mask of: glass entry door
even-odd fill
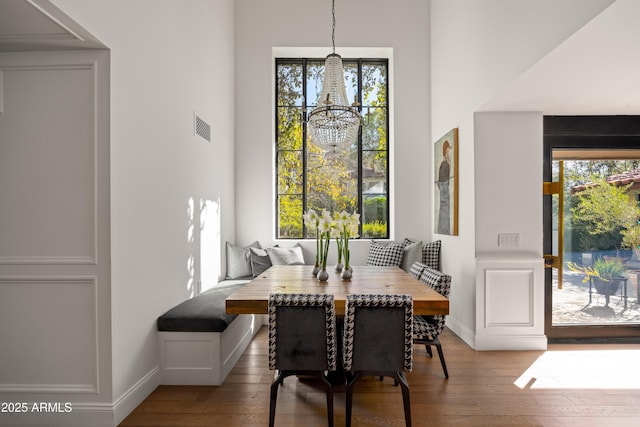
[[[640,150],[621,149],[551,148],[549,163],[546,169],[551,179],[544,184],[545,204],[550,213],[545,216],[545,232],[551,250],[545,256],[547,285],[547,333],[550,338],[570,338],[638,336],[640,329]]]

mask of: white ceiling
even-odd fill
[[[0,52],[5,51],[53,50],[105,48],[104,45],[97,40],[51,3],[47,0],[0,0]]]
[[[640,115],[640,0],[618,0],[606,9],[510,84],[481,108],[481,111],[541,111],[547,115]]]

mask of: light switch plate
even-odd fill
[[[498,247],[518,247],[520,242],[520,238],[519,233],[498,233]]]

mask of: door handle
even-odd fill
[[[560,258],[556,256],[550,255],[544,255],[544,264],[545,268],[560,268]]]

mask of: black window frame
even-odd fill
[[[357,212],[361,214],[361,221],[359,225],[359,239],[389,239],[391,234],[390,219],[391,192],[390,157],[391,138],[390,129],[390,91],[389,58],[343,58],[343,64],[357,63],[357,82],[358,110],[361,115],[363,110],[362,101],[362,74],[363,64],[373,64],[384,65],[386,80],[386,105],[384,106],[386,115],[386,150],[363,150],[362,128],[358,131],[357,143],[358,147],[357,184]],[[280,150],[278,137],[279,121],[279,110],[278,96],[279,92],[277,72],[279,64],[300,64],[302,68],[302,89],[303,93],[302,120],[302,142],[301,146],[302,156],[302,214],[308,210],[307,201],[307,147],[308,135],[307,122],[308,114],[315,105],[307,105],[307,81],[306,76],[309,63],[324,62],[324,58],[308,57],[276,57],[275,62],[275,68],[274,125],[275,133],[274,137],[275,149],[274,163],[275,183],[275,236],[276,240],[299,240],[315,238],[308,235],[307,229],[303,224],[301,237],[280,237],[279,208],[279,200],[281,196],[290,195],[279,193],[279,174],[278,153],[285,150]],[[386,151],[385,167],[386,185],[386,232],[385,236],[363,237],[363,227],[362,214],[364,201],[363,190],[363,152]]]

